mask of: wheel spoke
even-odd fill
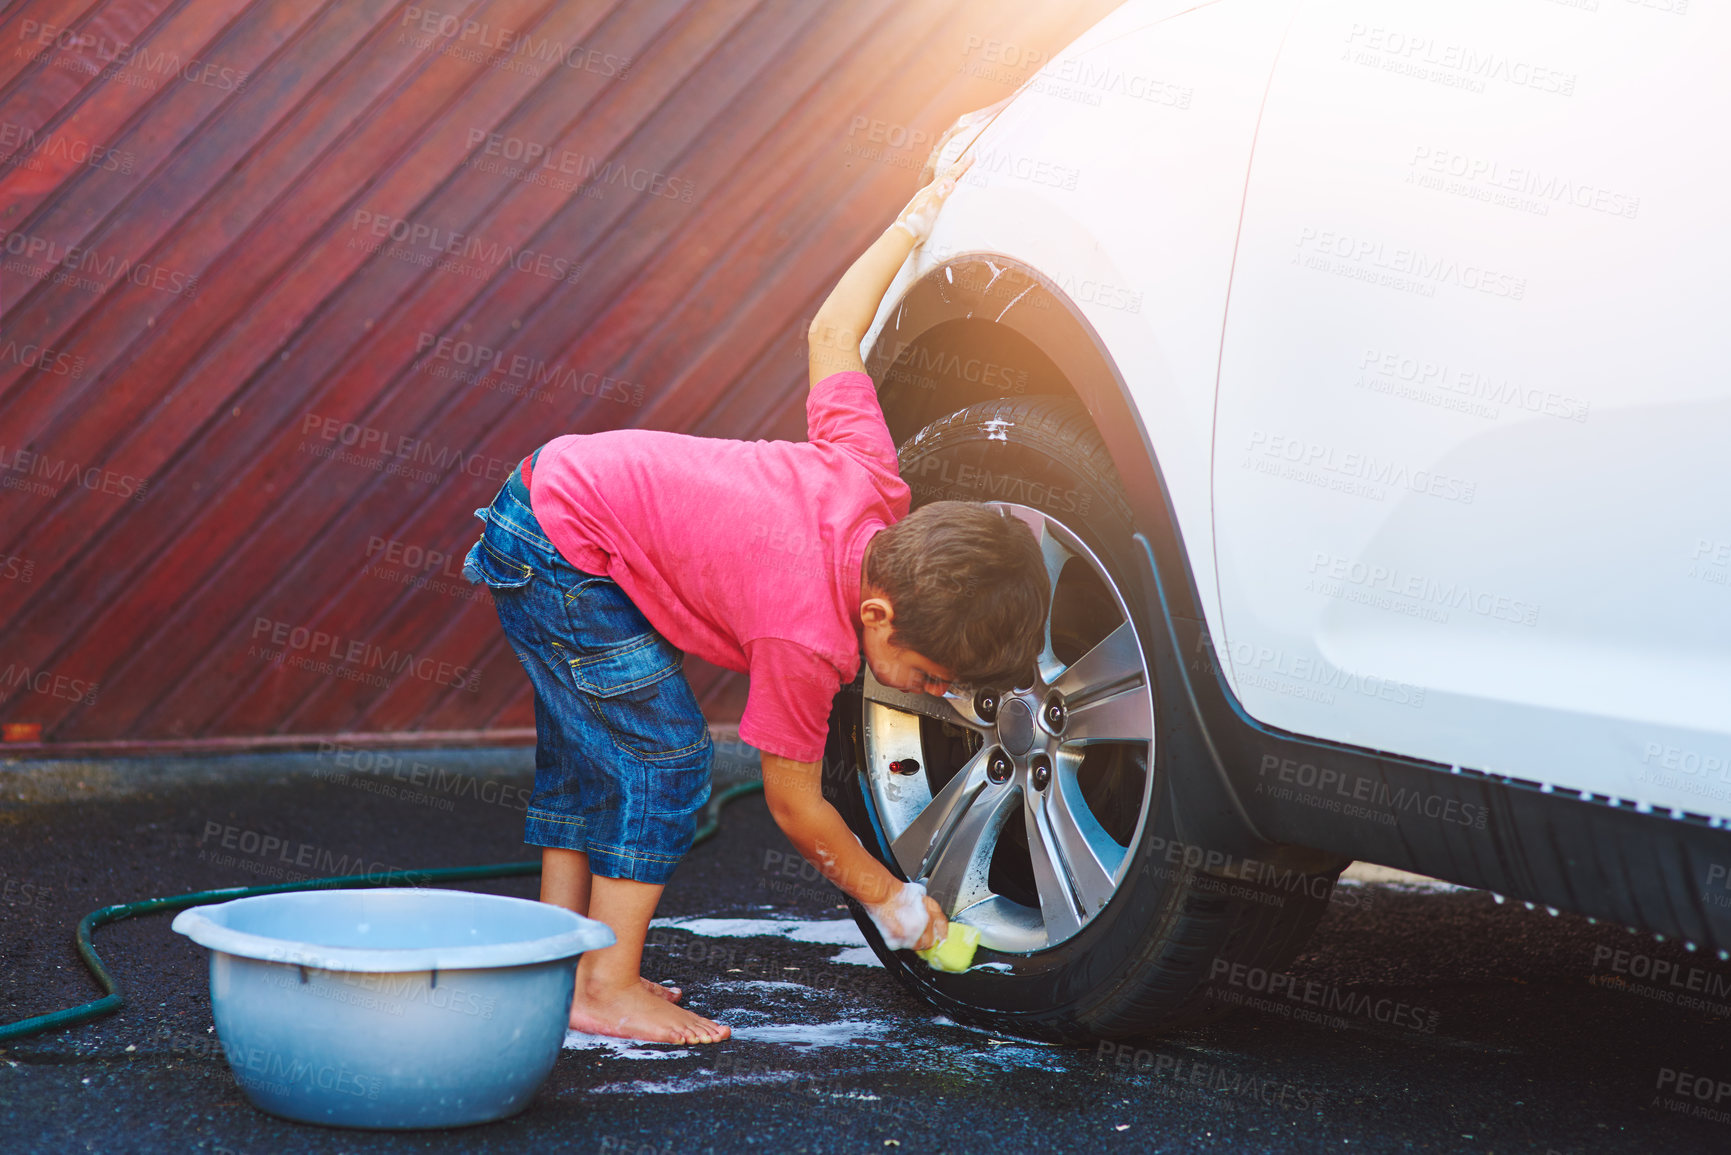
[[[1072,708],[1121,690],[1138,689],[1145,683],[1141,654],[1134,627],[1127,620],[1063,671],[1052,685],[1061,693]]]
[[[1140,685],[1069,710],[1062,739],[1064,746],[1106,742],[1152,742],[1153,732],[1151,704],[1147,691]]]
[[[982,748],[962,767],[892,843],[891,848],[897,862],[909,878],[918,879],[927,874],[932,861],[942,850],[952,835],[959,820],[987,781],[985,772],[987,748]]]
[[[1058,840],[1051,828],[1050,816],[1040,800],[1030,792],[1024,797],[1023,810],[1032,867],[1048,942],[1057,943],[1070,937],[1080,929],[1082,922],[1063,862]]]
[[[1037,537],[1048,575],[1048,595],[1054,593],[1065,564],[1075,555],[1059,539],[1053,531],[1051,521],[1041,517],[1041,523],[1037,531]]]
[[[1056,603],[1056,588],[1065,565],[1074,555],[1053,535],[1050,522],[1042,517],[1038,539],[1048,576],[1048,610],[1044,628],[1045,638],[1041,652],[1037,659],[1037,665],[1042,681],[1050,682],[1052,676],[1061,666],[1054,652],[1051,631],[1052,614],[1051,609]]]
[[[931,869],[927,880],[928,894],[948,913],[955,912],[991,896],[987,878],[998,835],[1019,791],[1014,783],[994,784],[988,783],[977,792],[955,823],[950,835],[931,861]]]
[[[910,693],[885,686],[877,681],[868,668],[864,677],[863,696],[867,702],[881,705],[906,713],[916,714],[981,732],[984,727],[959,711],[949,699],[934,695]]]
[[[1066,757],[1061,761],[1043,798],[1046,826],[1052,837],[1050,850],[1058,860],[1085,917],[1090,916],[1106,904],[1114,890],[1114,877],[1127,850],[1114,841],[1099,822],[1084,798],[1076,774],[1080,758]]]
[[[1050,606],[1055,604],[1056,588],[1065,565],[1076,555],[1059,538],[1050,520],[1035,511],[1017,507],[1010,511],[1032,529],[1038,543],[1047,572],[1048,586],[1048,610],[1043,648],[1036,661],[1042,681],[1050,683],[1054,675],[1064,667],[1054,654],[1052,643]]]

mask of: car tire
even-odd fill
[[[996,501],[1072,548],[1057,565],[1042,675],[1101,651],[1128,626],[1136,641],[1134,663],[1121,645],[1119,685],[1147,698],[1147,742],[1079,736],[1077,750],[1062,751],[1062,736],[1038,734],[1072,773],[1065,788],[1094,815],[1090,844],[1043,873],[1030,846],[1076,846],[1042,832],[1037,803],[1055,804],[1057,772],[1048,769],[1043,790],[1033,771],[1018,765],[1000,792],[1020,783],[1021,827],[1004,817],[991,848],[975,848],[970,882],[939,902],[972,902],[962,919],[995,927],[965,973],[932,970],[911,951],[889,951],[861,906],[849,903],[870,946],[902,985],[948,1016],[989,1029],[1053,1041],[1080,1042],[1147,1035],[1215,1018],[1241,999],[1210,992],[1210,978],[1280,970],[1298,953],[1324,910],[1343,862],[1298,850],[1280,868],[1187,847],[1174,833],[1165,777],[1186,769],[1165,764],[1152,720],[1156,691],[1141,651],[1148,611],[1133,608],[1133,524],[1115,470],[1086,412],[1069,398],[1025,397],[980,403],[936,421],[901,447],[901,467],[917,506],[944,499]],[[834,700],[824,782],[827,795],[866,847],[901,879],[921,870],[922,812],[954,809],[934,802],[990,753],[1003,760],[1014,741],[986,725],[978,703],[888,692],[866,670]],[[967,811],[932,841],[948,852],[988,824],[966,822]],[[1010,810],[988,779],[968,805]],[[1069,908],[1039,886],[1052,878],[1068,879]],[[1140,714],[1141,707],[1119,695],[1117,715]],[[1102,906],[1104,871],[1115,860],[1114,883]],[[943,855],[931,848],[932,878],[942,875]],[[900,769],[911,760],[923,763],[904,784]],[[1005,712],[1018,690],[999,690]],[[1088,718],[1091,706],[1076,705],[1072,718]],[[1078,879],[1095,871],[1091,895]],[[1125,621],[1113,628],[1108,600]],[[1026,922],[1030,907],[1043,929]]]

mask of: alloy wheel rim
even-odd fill
[[[894,690],[864,671],[863,734],[867,782],[889,850],[907,878],[921,880],[949,915],[980,929],[982,944],[1005,954],[1047,950],[1073,938],[1108,905],[1122,883],[1148,814],[1154,786],[1152,683],[1127,603],[1101,561],[1071,529],[1041,511],[1013,503],[990,503],[1027,523],[1041,546],[1052,596],[1034,686],[992,687],[940,697]]]

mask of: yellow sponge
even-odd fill
[[[972,926],[951,921],[945,938],[934,947],[915,952],[934,969],[951,973],[959,973],[968,969],[971,964],[980,939],[980,931]]]

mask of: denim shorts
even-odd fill
[[[490,506],[475,513],[487,524],[463,563],[466,579],[489,585],[504,631],[533,685],[537,737],[535,784],[526,819],[526,843],[586,852],[593,874],[664,884],[691,845],[699,813],[709,798],[713,742],[682,667],[683,653],[659,634],[614,581],[573,568],[544,534],[531,509],[519,465]]]

